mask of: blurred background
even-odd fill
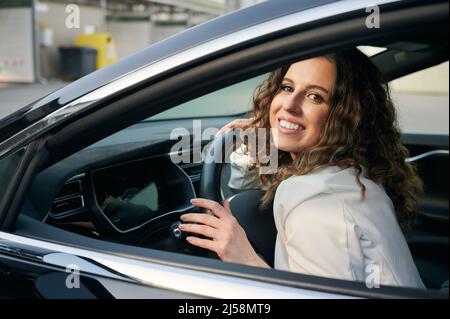
[[[260,2],[262,0],[38,0],[0,0],[0,118],[74,80],[153,44],[176,33],[232,11]]]

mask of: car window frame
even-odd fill
[[[3,177],[1,182],[5,181],[5,185],[0,185],[0,208],[4,201],[10,185],[14,176],[18,169],[23,158],[25,152],[25,148],[21,148],[13,153],[3,157],[0,160],[4,166],[5,171],[0,171],[0,175],[1,174],[9,173],[11,178],[7,182]],[[14,159],[12,158],[17,156],[18,158]]]

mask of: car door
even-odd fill
[[[438,292],[388,287],[369,290],[364,284],[302,275],[222,263],[218,261],[93,240],[53,228],[20,213],[26,200],[26,191],[38,171],[94,142],[145,118],[209,92],[266,72],[275,67],[324,50],[378,40],[393,33],[399,26],[413,28],[418,19],[435,27],[436,20],[445,24],[449,17],[442,15],[443,8],[449,8],[446,2],[429,4],[418,2],[410,5],[393,1],[376,1],[386,12],[385,29],[375,32],[366,28],[365,2],[349,1],[342,6],[324,1],[324,7],[296,7],[294,2],[284,14],[197,45],[131,72],[73,100],[46,116],[2,142],[2,160],[6,160],[18,148],[28,144],[26,157],[17,169],[17,176],[22,178],[12,181],[2,202],[0,241],[2,263],[24,272],[27,266],[64,271],[71,263],[80,266],[81,273],[99,279],[119,281],[121,287],[138,285],[146,289],[145,297],[157,297],[156,290],[171,298],[180,294],[185,297],[260,298],[324,298],[349,297],[443,297]],[[244,11],[234,16],[239,20],[243,19]],[[34,270],[33,280],[37,281],[39,270]],[[58,276],[59,280],[66,280],[67,276]],[[204,32],[210,26],[205,26],[200,32]],[[69,275],[74,272],[69,266]]]

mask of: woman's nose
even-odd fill
[[[302,107],[303,99],[300,94],[295,96],[293,95],[286,97],[286,98],[283,102],[282,108],[287,111],[289,112],[296,113],[301,113],[302,111]]]

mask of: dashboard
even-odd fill
[[[126,232],[140,227],[149,221],[162,215],[183,211],[191,207],[190,200],[195,197],[195,192],[191,181],[184,171],[172,162],[169,157],[163,156],[151,158],[141,159],[96,170],[91,173],[92,186],[97,210],[104,214],[114,227],[121,232]]]
[[[157,156],[148,158],[143,158],[99,168],[70,178],[63,186],[56,197],[49,212],[49,217],[60,222],[69,218],[73,220],[75,216],[90,211],[94,220],[102,228],[120,233],[127,233],[142,227],[147,223],[164,215],[176,212],[182,212],[191,207],[190,199],[195,197],[195,190],[191,179],[182,168],[174,164],[168,156]]]
[[[174,163],[169,156],[171,141],[149,142],[145,145],[138,144],[135,148],[120,152],[113,146],[87,149],[50,167],[38,174],[35,183],[29,193],[27,213],[39,210],[34,218],[56,227],[75,233],[97,239],[139,246],[154,247],[160,243],[157,239],[168,237],[171,225],[179,220],[180,215],[193,209],[190,199],[195,198],[199,186],[202,163]],[[37,214],[45,210],[46,215]],[[162,247],[169,250],[172,248]]]
[[[97,239],[138,246],[167,250],[173,250],[159,239],[167,237],[170,227],[176,222],[180,221],[179,216],[189,211],[195,211],[189,200],[198,195],[202,166],[201,162],[174,164],[169,156],[177,140],[167,140],[172,130],[178,127],[190,127],[192,120],[181,120],[139,123],[92,145],[44,169],[37,174],[29,190],[21,213],[34,219],[70,232]],[[234,118],[222,118],[218,119],[204,119],[205,126],[218,127]],[[200,151],[210,140],[203,140],[199,146],[191,144],[185,151],[192,155],[194,151]]]

